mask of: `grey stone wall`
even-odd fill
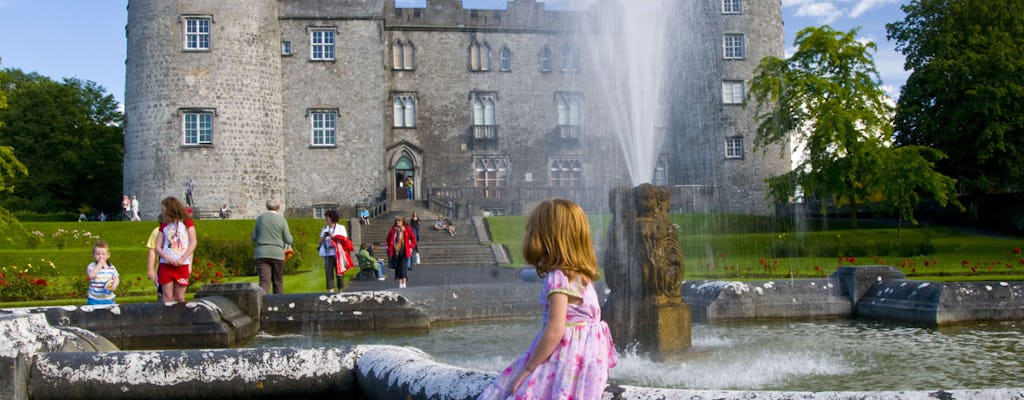
[[[510,1],[507,10],[467,10],[459,0],[431,0],[425,9],[395,9],[393,0],[345,1],[290,0],[230,1],[131,1],[129,6],[124,190],[141,198],[143,215],[151,219],[159,210],[159,200],[168,195],[183,196],[182,184],[191,177],[196,184],[195,199],[200,210],[216,210],[225,202],[233,211],[232,217],[250,218],[259,214],[267,197],[281,197],[289,214],[310,215],[315,205],[336,205],[344,209],[363,204],[385,191],[394,199],[397,187],[394,165],[403,154],[414,160],[417,199],[452,200],[469,213],[493,207],[513,214],[526,213],[537,200],[553,196],[574,198],[589,210],[606,211],[607,189],[627,183],[622,153],[612,134],[593,70],[562,72],[562,49],[588,39],[571,36],[575,23],[590,11],[548,11],[535,0]],[[721,79],[748,79],[762,55],[782,55],[782,22],[779,2],[745,2],[743,15],[722,15],[720,0],[681,3],[668,34],[676,40],[669,137],[662,153],[670,157],[669,185],[713,185],[710,210],[765,214],[771,211],[762,179],[788,169],[788,159],[753,151],[753,111],[721,104]],[[474,159],[481,157],[508,158],[508,187],[502,197],[486,196],[474,188]],[[213,145],[182,146],[181,109],[190,107],[216,109]],[[496,94],[497,142],[486,146],[472,138],[472,92]],[[577,142],[557,139],[557,93],[576,93],[583,97],[583,139]],[[204,15],[212,17],[211,51],[183,52],[181,15]],[[312,147],[309,111],[315,109],[338,110],[338,146]],[[582,188],[567,190],[550,186],[549,159],[564,156],[582,159]],[[336,31],[336,53],[334,61],[312,61],[309,56],[310,28],[328,28]],[[392,94],[411,93],[417,99],[416,128],[392,128]],[[410,72],[391,69],[391,45],[397,40],[412,41],[416,49],[416,68]],[[745,60],[722,60],[722,33],[744,33],[747,56]],[[489,44],[491,63],[488,71],[470,71],[468,46],[475,41]],[[724,159],[724,137],[743,135],[746,156],[738,161]],[[511,52],[511,71],[501,71],[499,51],[506,46]],[[539,54],[546,45],[551,52],[551,71],[541,71]],[[292,54],[282,56],[282,41],[291,42]]]
[[[139,195],[141,213],[151,219],[159,213],[159,201],[166,196],[184,197],[183,183],[191,178],[195,184],[195,207],[200,210],[217,210],[226,202],[237,216],[245,217],[257,215],[268,197],[285,198],[281,127],[280,36],[276,0],[254,1],[131,1],[128,8],[125,110],[127,120],[125,133],[124,192]],[[214,111],[212,145],[184,146],[182,126],[182,110],[194,108]],[[207,16],[211,18],[210,51],[184,51],[184,15]]]

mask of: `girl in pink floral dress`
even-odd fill
[[[609,370],[617,364],[617,357],[607,324],[602,320],[598,299],[592,283],[598,276],[595,252],[591,240],[589,225],[583,210],[574,202],[563,199],[551,199],[538,204],[528,219],[523,247],[524,257],[545,280],[540,302],[544,310],[543,327],[525,353],[511,365],[480,395],[479,399],[574,399],[578,400],[599,399],[606,385]]]

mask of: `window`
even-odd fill
[[[414,95],[410,94],[395,94],[393,101],[393,127],[400,128],[411,128],[415,127],[415,118],[416,108]]]
[[[313,216],[318,219],[321,219],[325,217],[325,213],[330,210],[338,210],[338,204],[318,204],[313,206]]]
[[[210,50],[210,33],[211,17],[184,17],[184,46],[186,50]]]
[[[551,69],[551,53],[549,48],[546,46],[541,50],[540,57],[540,68],[542,72],[549,72]]]
[[[742,0],[723,0],[722,7],[722,12],[726,14],[738,14],[742,13]]]
[[[744,154],[743,147],[743,140],[742,136],[736,136],[732,137],[727,137],[725,140],[725,148],[726,158],[743,158]]]
[[[661,153],[658,157],[652,179],[652,184],[656,185],[663,186],[668,184],[667,174],[668,166],[668,162],[667,155]]]
[[[726,34],[724,37],[724,59],[741,59],[745,58],[744,39],[744,34]]]
[[[213,121],[214,112],[205,110],[191,110],[182,112],[183,141],[184,145],[212,145]]]
[[[506,72],[511,71],[511,51],[507,47],[503,47],[500,51],[500,65],[501,71]]]
[[[577,93],[556,93],[559,136],[563,139],[578,139],[580,134],[581,122],[582,96]]]
[[[337,110],[314,110],[310,112],[311,130],[311,146],[335,146],[337,142]]]
[[[475,186],[479,188],[484,188],[483,193],[483,197],[490,198],[499,198],[504,197],[504,190],[492,188],[505,188],[508,184],[508,161],[507,157],[475,157],[474,164],[474,178]]]
[[[470,47],[470,71],[486,71],[490,70],[490,46],[485,42],[482,43],[474,40]]]
[[[392,66],[393,70],[413,70],[415,66],[415,49],[411,41],[405,41],[399,40],[394,43],[392,48],[393,54],[393,64]]]
[[[473,111],[473,134],[475,139],[494,139],[496,136],[495,111],[495,95],[492,93],[474,93],[472,101]]]
[[[567,46],[562,48],[562,65],[563,63],[562,72],[574,72],[579,71],[580,63],[579,53],[578,49],[572,46]]]
[[[581,160],[577,157],[561,157],[557,158],[552,158],[549,162],[549,177],[551,186],[558,187],[577,187],[581,186]]]
[[[282,41],[282,55],[288,56],[292,55],[292,46],[291,41]]]
[[[722,88],[722,92],[723,104],[743,104],[745,95],[744,81],[728,81],[723,81]]]
[[[332,29],[312,29],[310,32],[310,45],[311,43],[310,56],[311,60],[326,61],[333,61],[335,58],[335,31]]]

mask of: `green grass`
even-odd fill
[[[851,229],[848,221],[806,220],[807,230],[795,234],[793,221],[780,221],[768,217],[716,214],[672,214],[669,219],[680,229],[679,242],[685,258],[685,278],[690,280],[707,279],[730,279],[801,278],[826,276],[842,265],[894,265],[910,278],[945,281],[960,280],[1024,280],[1024,255],[1012,251],[1024,247],[1024,237],[993,237],[962,232],[948,227],[919,226],[905,227],[900,231],[888,224],[862,220],[856,230]],[[525,217],[517,216],[488,217],[493,241],[509,247],[512,262],[508,266],[523,265],[521,243],[525,226]],[[591,228],[599,255],[610,218],[606,215],[590,215]]]

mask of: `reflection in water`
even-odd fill
[[[694,325],[692,335],[694,348],[709,350],[708,354],[679,364],[663,365],[633,354],[625,354],[611,374],[611,382],[643,386],[695,389],[742,389],[816,391],[910,390],[1018,387],[1024,370],[1024,322],[990,322],[938,329],[902,326],[858,320],[828,320],[812,322],[766,322],[723,325]],[[416,347],[432,355],[437,361],[457,366],[496,372],[511,363],[530,342],[539,328],[535,319],[467,324],[439,327],[424,335],[400,336],[385,335],[325,337],[288,336],[262,337],[252,347],[349,346],[359,344],[384,344]]]

